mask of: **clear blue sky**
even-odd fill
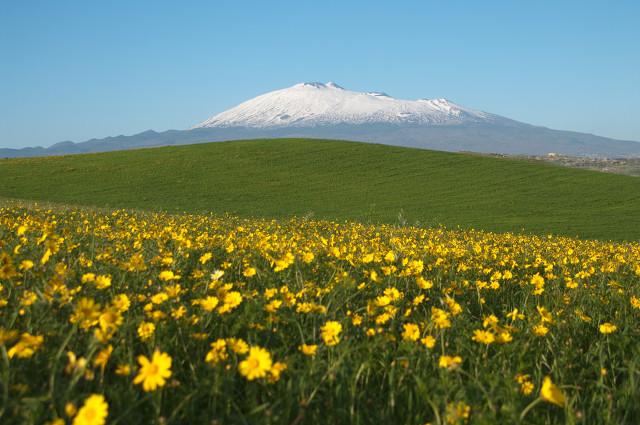
[[[234,105],[262,93],[306,81],[334,81],[347,88],[365,91],[383,91],[400,98],[446,97],[458,103],[535,124],[640,141],[640,0],[469,1],[198,1],[3,1],[0,10],[0,147],[46,145],[65,140],[76,141],[148,130],[184,129]]]

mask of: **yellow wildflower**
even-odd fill
[[[542,399],[546,401],[557,405],[562,407],[565,405],[566,401],[565,397],[561,390],[554,384],[549,376],[547,376],[543,379],[543,383],[540,391],[540,395]]]
[[[74,416],[73,425],[103,425],[106,423],[106,419],[108,415],[108,404],[103,395],[93,394],[87,398],[75,417]]]
[[[314,344],[309,345],[305,344],[301,344],[298,348],[304,355],[309,356],[314,356],[316,355],[318,346]]]
[[[240,362],[238,367],[240,374],[250,381],[259,378],[265,378],[272,366],[272,361],[270,353],[262,347],[251,347],[248,355],[246,359]]]
[[[617,326],[613,324],[607,322],[600,325],[599,328],[600,333],[605,334],[609,334],[613,333],[617,330]]]
[[[342,331],[342,326],[339,322],[335,321],[328,321],[322,326],[321,331],[321,335],[326,345],[331,346],[337,345],[340,341],[340,336],[339,336]]]
[[[162,387],[166,384],[166,379],[171,376],[171,372],[172,358],[167,354],[156,350],[153,355],[151,360],[143,355],[138,356],[138,361],[141,367],[138,374],[134,379],[134,384],[142,384],[143,390],[146,392],[155,391],[158,387]]]

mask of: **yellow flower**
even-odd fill
[[[613,324],[607,322],[600,325],[599,328],[600,333],[605,334],[609,334],[613,333],[617,330],[617,326]]]
[[[533,333],[538,336],[545,336],[548,332],[549,330],[544,324],[540,323],[540,324],[534,326],[533,329]]]
[[[82,373],[84,372],[86,367],[87,361],[84,357],[77,358],[76,354],[72,351],[68,351],[67,354],[68,362],[65,368],[65,373],[70,374],[77,372]]]
[[[273,263],[274,267],[274,271],[277,272],[287,269],[295,260],[295,256],[290,252],[287,252],[282,258],[274,261]]]
[[[52,251],[51,250],[47,248],[40,261],[41,265],[42,265],[46,264],[49,260],[51,255],[52,255]]]
[[[182,318],[186,313],[187,312],[186,307],[182,306],[180,306],[171,310],[171,317],[177,320],[178,319]]]
[[[69,402],[65,404],[65,413],[68,417],[72,417],[76,415],[77,411],[77,407],[74,403],[70,402]]]
[[[527,395],[531,394],[534,388],[534,386],[530,379],[530,376],[527,374],[523,374],[520,373],[516,374],[515,379],[520,385],[520,390],[522,394]]]
[[[11,348],[8,350],[8,354],[9,360],[15,356],[19,358],[27,358],[32,357],[35,352],[40,348],[44,341],[44,336],[35,336],[28,333],[23,333],[20,337],[19,341]]]
[[[554,384],[549,376],[547,376],[543,379],[543,383],[540,391],[540,395],[542,399],[546,401],[557,405],[563,407],[566,401],[565,397],[561,390]]]
[[[14,330],[7,330],[1,327],[0,328],[0,345],[4,345],[8,342],[10,342],[14,340],[18,335],[18,331]]]
[[[214,365],[218,363],[227,359],[228,355],[226,350],[227,348],[227,341],[223,339],[219,339],[210,344],[211,350],[206,354],[205,361]]]
[[[446,296],[445,300],[450,310],[452,315],[455,316],[461,313],[462,312],[462,308],[453,298],[447,297]]]
[[[32,305],[37,301],[38,297],[36,293],[32,291],[27,290],[22,294],[20,302],[21,305],[27,307]]]
[[[514,339],[513,338],[510,332],[506,331],[500,331],[496,336],[495,341],[501,344],[505,344],[512,341]]]
[[[340,336],[339,336],[342,331],[342,326],[339,322],[335,321],[328,321],[322,326],[321,331],[321,335],[326,345],[331,346],[337,345],[340,341]]]
[[[537,306],[536,308],[538,312],[541,317],[541,323],[552,323],[554,322],[552,314],[544,307]]]
[[[248,344],[243,340],[238,338],[229,338],[226,340],[228,346],[234,353],[239,354],[244,354],[248,352],[249,348]]]
[[[376,317],[376,324],[377,324],[381,325],[386,323],[391,320],[392,316],[391,314],[387,313],[382,313]]]
[[[163,303],[169,299],[169,297],[165,292],[161,292],[156,294],[151,297],[151,302],[154,304],[159,305]]]
[[[432,349],[435,345],[436,341],[434,337],[432,335],[428,335],[419,341],[429,349]]]
[[[126,312],[130,307],[131,303],[129,297],[125,294],[119,294],[112,300],[112,304],[115,309],[122,313]]]
[[[383,307],[389,305],[391,302],[392,301],[390,297],[385,295],[381,295],[383,296],[378,296],[375,301],[376,305],[380,307]]]
[[[494,315],[492,314],[483,318],[483,327],[485,328],[489,328],[489,327],[493,328],[498,325],[499,321],[499,319]]]
[[[96,275],[93,273],[85,273],[81,278],[81,282],[83,283],[94,282],[96,278]]]
[[[488,331],[482,330],[475,330],[474,332],[474,336],[471,338],[476,342],[488,345],[494,342],[495,338],[494,334]]]
[[[100,305],[95,303],[93,299],[85,298],[81,298],[78,303],[74,312],[70,318],[71,323],[77,323],[81,328],[86,329],[98,323],[98,320],[100,316]]]
[[[393,301],[403,298],[403,294],[397,289],[393,287],[384,290],[384,295],[388,297]]]
[[[247,358],[241,362],[238,367],[240,374],[250,381],[258,378],[264,378],[272,367],[272,361],[270,353],[266,350],[260,347],[251,347]]]
[[[506,315],[507,317],[513,321],[519,320],[517,319],[523,320],[525,316],[517,309],[519,308],[514,308],[511,312]]]
[[[138,361],[141,367],[137,375],[134,379],[134,384],[138,384],[142,383],[143,390],[146,392],[155,391],[158,387],[162,387],[166,384],[166,379],[171,376],[171,372],[172,358],[167,354],[156,350],[153,354],[151,361],[146,356],[142,355],[138,356]]]
[[[100,289],[105,289],[111,286],[112,281],[111,276],[107,275],[100,275],[95,278],[95,283],[97,288]]]
[[[200,300],[199,303],[200,305],[205,311],[210,312],[214,310],[217,306],[219,302],[218,298],[214,296],[208,296],[205,298]]]
[[[304,355],[309,356],[314,356],[316,355],[318,346],[316,344],[306,345],[308,344],[303,344],[298,347],[298,348]]]
[[[73,425],[101,425],[105,424],[108,413],[108,403],[105,401],[104,396],[97,394],[92,394],[87,398],[75,417],[73,421]]]
[[[540,286],[545,284],[545,281],[543,277],[538,273],[537,273],[531,278],[530,283],[535,286]]]
[[[156,328],[154,324],[150,322],[142,322],[139,326],[137,330],[138,334],[141,339],[141,340],[145,341],[153,337]]]
[[[385,261],[390,263],[395,261],[396,260],[396,256],[394,252],[393,251],[389,251],[384,257]]]
[[[445,311],[436,307],[432,307],[431,312],[431,317],[437,329],[443,329],[451,327],[451,323],[449,319],[449,314]]]
[[[166,282],[166,281],[179,280],[181,276],[174,274],[173,271],[167,270],[160,272],[159,277],[159,279]]]
[[[26,271],[31,269],[35,266],[34,265],[33,261],[29,260],[23,260],[20,264],[19,268],[21,269],[19,270]]]
[[[252,267],[248,267],[244,269],[243,274],[244,277],[251,277],[255,275],[256,273],[256,269]]]
[[[275,362],[269,370],[268,381],[269,383],[273,383],[278,381],[283,371],[287,370],[287,366],[285,363],[279,362]]]
[[[218,282],[222,277],[225,273],[223,270],[215,270],[214,273],[212,273],[210,277],[211,277],[212,282]]]
[[[415,341],[419,339],[420,335],[420,329],[418,325],[412,323],[408,323],[403,325],[403,331],[402,336],[404,340],[409,341]]]
[[[131,374],[131,366],[130,366],[127,364],[121,364],[117,366],[115,373],[119,376],[127,376]]]
[[[237,291],[231,291],[226,294],[223,299],[223,305],[218,308],[218,313],[223,314],[227,313],[233,310],[242,303],[243,299],[242,295]]]
[[[212,258],[212,253],[208,252],[200,256],[199,260],[200,264],[204,265],[205,264]]]
[[[470,416],[471,410],[470,406],[463,402],[459,402],[455,403],[451,403],[447,405],[445,412],[446,424],[459,424],[466,423]]]
[[[534,295],[539,295],[543,293],[544,292],[545,280],[539,273],[537,273],[531,278],[530,282],[535,288],[533,292]]]
[[[94,364],[96,367],[100,367],[101,370],[104,374],[104,370],[109,359],[113,351],[113,347],[112,345],[108,345],[105,349],[101,350],[96,356],[94,360]]]
[[[133,272],[139,271],[143,271],[147,270],[147,265],[146,267],[143,254],[139,253],[135,253],[131,255],[129,260],[125,265],[128,271]]]
[[[419,287],[420,288],[425,290],[433,287],[433,282],[429,280],[424,279],[422,276],[418,276],[417,278],[416,276],[416,283]]]
[[[101,330],[105,333],[110,333],[115,331],[122,323],[123,319],[118,310],[111,308],[104,311],[99,317],[99,323]]]
[[[439,367],[442,368],[449,369],[453,369],[460,365],[462,362],[462,358],[459,356],[450,356],[444,355],[440,357],[439,362]]]

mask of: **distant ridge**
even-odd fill
[[[295,139],[271,139],[226,142],[60,157],[0,160],[0,206],[4,197],[90,206],[201,213],[234,214],[246,217],[284,218],[292,216],[373,222],[398,223],[400,213],[405,222],[500,231],[526,231],[543,235],[549,233],[590,238],[640,240],[640,186],[638,178],[576,169],[508,158],[413,149],[366,143]]]
[[[459,105],[447,99],[400,100],[379,92],[358,92],[347,90],[333,82],[325,83],[299,83],[291,87],[263,94],[208,119],[188,130],[171,130],[159,133],[151,130],[131,136],[120,136],[89,140],[81,143],[63,142],[47,148],[0,149],[0,157],[45,156],[133,149],[149,147],[244,139],[295,137],[350,140],[446,151],[465,151],[514,155],[543,155],[554,152],[562,155],[612,158],[621,157],[640,157],[640,143],[612,139],[584,133],[556,130],[531,125],[486,112]]]

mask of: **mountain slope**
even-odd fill
[[[382,222],[397,222],[400,212],[410,223],[441,224],[499,231],[525,231],[607,239],[640,239],[640,185],[637,178],[579,170],[523,161],[393,147],[383,145],[329,141],[291,139],[216,143],[62,157],[0,160],[0,196],[86,205],[139,208],[153,210],[230,213],[246,216],[281,217],[312,214],[317,217]]]

